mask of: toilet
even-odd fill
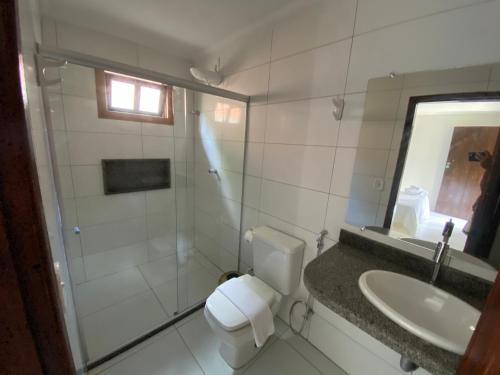
[[[303,254],[305,245],[303,241],[279,231],[265,226],[253,228],[251,236],[253,255],[254,276],[246,274],[239,278],[267,303],[274,317],[277,313],[283,296],[291,294],[299,285]],[[234,369],[242,367],[256,355],[261,348],[256,347],[251,325],[246,316],[219,291],[215,290],[206,300],[204,314],[210,326],[221,342],[219,352],[228,365]]]

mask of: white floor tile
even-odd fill
[[[187,317],[180,321],[175,324],[175,328],[179,328],[186,324],[192,320],[198,318],[198,317],[203,316],[203,309],[200,309],[193,313],[187,316]]]
[[[259,354],[248,364],[239,370],[234,370],[228,366],[219,353],[219,348],[220,342],[211,329],[206,320],[202,309],[195,313],[193,318],[187,318],[178,324],[177,328],[187,346],[196,359],[199,364],[202,368],[206,375],[230,374],[235,375],[244,373],[253,362],[258,360],[263,353],[277,340],[277,336],[273,336],[266,344]],[[279,336],[286,328],[286,325],[279,319],[275,319],[276,332]]]
[[[132,296],[149,288],[146,282],[137,268],[135,267],[111,275],[93,280],[76,286],[75,291],[75,297],[77,305],[78,316],[84,316],[110,306],[120,301]]]
[[[268,350],[264,352],[260,358],[251,365],[247,371],[245,371],[245,375],[260,375],[264,374],[281,375],[321,375],[321,373],[284,341],[278,340],[272,344]]]
[[[188,284],[188,302],[191,306],[204,300],[214,291],[217,286],[218,282],[218,278],[213,275],[208,270],[204,268],[200,268],[194,273],[188,275],[187,286]]]
[[[256,374],[263,375],[295,375],[347,375],[343,371],[308,342],[302,338],[292,335],[285,323],[278,318],[275,319],[276,332],[278,336],[273,336],[259,354],[246,366],[239,370],[233,370],[225,362],[219,353],[219,341],[208,324],[203,314],[203,310],[199,310],[167,330],[157,335],[113,360],[90,372],[91,375],[140,374],[151,375],[188,374],[222,375]]]
[[[93,369],[88,372],[88,375],[94,375],[101,374],[105,370],[110,368],[114,366],[120,362],[154,343],[160,340],[165,336],[175,330],[175,326],[171,326],[150,338],[119,355]]]
[[[83,257],[87,279],[90,280],[115,273],[135,266],[143,263],[147,261],[147,242],[141,242],[131,245],[117,248]]]
[[[148,283],[153,288],[162,284],[166,282],[177,278],[177,262],[176,255],[172,255],[156,261],[143,264],[139,268],[144,277]]]
[[[168,315],[169,316],[173,316],[175,312],[179,311],[177,300],[178,301],[177,295],[178,297],[177,280],[173,279],[168,281],[153,288],[153,290],[160,302],[163,308]]]
[[[141,374],[148,375],[203,375],[202,371],[197,364],[194,358],[184,344],[177,331],[173,331],[159,340],[127,358],[101,373],[103,375],[137,375]]]
[[[200,266],[204,267],[206,270],[215,276],[218,277],[224,272],[217,267],[211,262],[199,251],[195,249],[193,249],[193,257],[196,263],[200,264]]]
[[[234,374],[233,370],[229,367],[219,353],[219,347],[220,343],[205,319],[203,313],[198,313],[197,317],[191,320],[187,323],[181,326],[178,330],[187,345],[206,374],[222,375],[227,374]]]
[[[81,321],[88,354],[90,361],[97,359],[149,331],[155,328],[166,321],[167,317],[158,301],[152,291],[148,290],[107,308],[84,317]]]
[[[303,338],[300,336],[294,335],[289,329],[286,333],[281,336],[281,340],[285,341],[304,357],[307,361],[314,365],[322,374],[335,375],[347,375],[344,371],[317,349]]]
[[[286,333],[289,328],[289,326],[281,319],[279,317],[275,317],[274,319],[275,331],[275,335],[280,337],[284,334]]]

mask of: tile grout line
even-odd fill
[[[325,375],[329,375],[325,373],[324,373],[311,361],[303,354],[296,348],[285,340],[281,340],[298,354],[308,363],[317,370],[319,374]],[[301,336],[300,336],[306,343],[312,346],[316,349],[309,341],[309,340]],[[331,362],[340,368],[337,364],[327,357],[320,350],[320,353],[324,356]]]
[[[91,375],[96,375],[108,370],[122,362],[132,356],[142,351],[152,345],[156,343],[161,337],[159,336],[164,336],[168,335],[172,333],[173,329],[167,328],[148,339],[148,342],[144,342],[139,344],[128,350],[122,353],[123,357],[119,359],[117,359],[116,363],[111,364],[109,367],[104,368],[101,370],[96,370],[95,374]],[[99,366],[102,366],[114,360],[112,359]],[[90,370],[94,372],[94,369]],[[142,345],[142,347],[138,347]]]
[[[122,269],[111,273],[105,274],[79,284],[77,284],[78,286],[95,281],[108,277],[110,277],[119,274],[119,273],[127,271],[149,263],[154,263],[147,261],[149,262],[145,262],[138,264],[132,265],[128,267]],[[176,254],[171,254],[166,256],[155,259],[155,261],[161,261],[165,260],[167,259],[164,259],[172,256]],[[98,253],[95,253],[97,254],[95,255],[104,253],[109,250],[106,250],[106,251]],[[115,250],[121,248],[119,247],[110,250]],[[149,286],[147,282],[145,283]],[[134,243],[137,244],[139,243]]]
[[[186,342],[182,334],[177,327],[176,328],[174,324],[174,329],[177,333],[181,339],[185,347],[191,355],[194,360],[202,373],[206,375],[211,375],[206,373],[196,357],[189,346]]]
[[[416,17],[400,21],[382,26],[369,30],[352,35],[355,37],[362,36],[370,33],[375,32],[386,29],[396,26],[402,25],[406,23],[409,23],[442,14],[476,6],[480,6],[484,4],[489,3],[496,1],[497,0],[482,0],[476,3],[464,4],[464,5],[438,11],[429,14]]]
[[[337,149],[339,141],[342,124],[342,117],[339,122],[338,131],[335,147],[336,147],[335,152],[333,164],[331,170],[331,176],[328,195],[326,206],[325,214],[323,222],[323,228],[326,228],[326,224],[327,220],[330,203],[330,199],[332,191],[332,185],[334,182],[334,178],[335,164],[337,160]],[[349,75],[349,70],[351,63],[352,53],[354,41],[354,35],[356,26],[356,22],[358,13],[359,0],[356,1],[353,23],[353,26],[350,47],[349,45],[349,53],[345,78],[342,99],[345,103],[346,92],[348,83]]]
[[[170,316],[163,304],[156,293],[153,286],[150,284],[145,276],[139,266],[137,266],[139,272],[146,283],[149,289],[152,293],[155,298],[155,299],[164,313],[167,319],[167,321],[174,318],[176,316]],[[167,280],[163,283],[159,284],[157,287],[161,285],[166,284],[174,280],[174,278]],[[176,257],[176,263],[178,269],[178,263]]]
[[[265,346],[247,363],[241,370],[243,371],[238,375],[243,375],[252,368],[252,366],[256,364],[266,352],[280,340],[281,334],[280,336],[276,335],[275,336],[273,340],[271,335],[271,337],[269,342],[265,344]]]
[[[81,316],[78,317],[82,320],[83,320],[91,316],[113,307],[124,302],[136,297],[139,295],[150,291],[150,288],[148,284],[148,288],[135,293],[130,295],[125,298],[119,300],[112,304],[91,312]]]
[[[266,153],[266,142],[268,127],[268,111],[269,99],[271,76],[271,63],[273,46],[274,34],[274,26],[271,30],[271,40],[269,50],[269,67],[267,81],[266,99],[265,116],[265,125],[262,150],[260,164],[260,172],[262,176],[264,167],[264,161]],[[259,201],[257,211],[257,223],[260,223],[260,218],[261,210],[263,203],[263,191],[264,181],[261,175],[260,179],[259,194]],[[242,214],[244,210],[244,202],[242,202]],[[251,124],[247,124],[248,127]],[[245,141],[248,142],[248,140]],[[246,170],[243,171],[246,172]],[[240,250],[241,253],[241,247]],[[253,249],[252,252],[253,255]]]

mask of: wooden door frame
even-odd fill
[[[497,278],[490,292],[484,309],[483,310],[475,331],[462,358],[457,371],[456,375],[496,375],[500,374],[500,274],[497,274]]]
[[[18,16],[15,0],[2,0],[0,4],[0,74],[0,186],[0,296],[0,337],[2,349],[0,356],[2,374],[74,374],[75,370],[65,329],[64,318],[59,299],[57,282],[54,270],[43,214],[43,208],[27,119],[20,75],[20,54]]]

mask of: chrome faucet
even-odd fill
[[[439,242],[436,246],[435,251],[433,258],[434,266],[432,277],[429,284],[435,284],[437,278],[440,270],[441,265],[446,257],[447,252],[449,248],[448,242],[451,235],[453,231],[454,224],[451,218],[445,225],[442,232],[443,238],[443,242]]]

